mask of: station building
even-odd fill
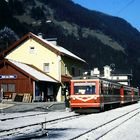
[[[0,87],[4,94],[4,97],[8,98],[12,98],[14,94],[23,95],[27,94],[31,96],[32,101],[36,101],[40,100],[45,101],[64,101],[64,97],[62,93],[62,88],[64,87],[68,88],[72,76],[80,76],[83,72],[83,68],[86,63],[85,60],[82,59],[64,48],[42,38],[30,32],[24,36],[16,42],[6,50],[0,54]]]

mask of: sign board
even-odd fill
[[[15,75],[0,75],[0,79],[16,79],[17,77],[17,75],[13,74]]]
[[[92,83],[90,82],[85,82],[87,83],[82,82],[80,83],[74,83],[74,86],[93,86],[97,85],[93,82]]]

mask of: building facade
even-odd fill
[[[19,62],[27,65],[31,65],[36,68],[41,72],[46,74],[48,76],[53,79],[55,79],[55,82],[50,82],[45,81],[45,82],[38,80],[39,82],[37,83],[42,83],[37,86],[33,86],[37,88],[39,87],[45,90],[40,93],[42,97],[47,99],[47,95],[52,95],[56,96],[54,100],[60,101],[64,101],[64,97],[62,95],[62,87],[65,86],[69,87],[69,83],[72,76],[77,76],[81,74],[83,70],[83,66],[85,63],[85,61],[72,53],[64,48],[60,46],[54,44],[46,40],[39,37],[32,33],[28,33],[2,53],[1,56],[10,61],[10,60]],[[39,93],[37,93],[37,89],[35,90],[32,89],[30,92],[32,92],[33,98],[34,100],[38,95],[39,97]],[[3,75],[3,73],[1,70],[0,74]],[[31,73],[28,74],[32,75]]]
[[[30,103],[31,101],[31,100],[36,101],[45,101],[50,100],[55,101],[57,94],[57,90],[60,85],[59,81],[49,76],[43,72],[32,66],[27,64],[11,60],[3,59],[4,60],[0,62],[0,81],[1,89],[3,92],[3,97],[8,99],[13,98],[13,94],[17,94],[20,99],[17,100],[21,102],[21,98],[23,98],[25,94],[30,96]],[[47,94],[51,89],[53,94]]]
[[[112,70],[110,66],[106,65],[105,67],[104,65],[104,69],[103,72],[101,72],[97,69],[99,68],[94,68],[94,70],[91,70],[91,75],[97,76],[98,77],[105,78],[111,80],[112,80],[121,84],[126,85],[131,85],[132,73],[131,71],[124,71],[120,70],[122,71]]]

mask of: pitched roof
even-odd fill
[[[38,36],[34,34],[31,34],[43,42],[47,44],[57,51],[59,53],[62,55],[66,55],[81,61],[84,62],[86,61],[82,59],[71,52],[64,48],[60,46],[56,45],[55,45],[49,41],[39,37],[40,36]]]
[[[34,80],[41,81],[45,81],[49,82],[58,83],[58,81],[50,76],[46,74],[40,70],[39,70],[36,68],[30,65],[16,61],[10,60],[6,60],[8,61],[13,64],[13,65],[17,67],[21,70],[25,72],[24,73],[28,74],[29,76],[30,74],[30,78],[31,76]]]
[[[71,52],[64,48],[60,46],[58,46],[59,51],[65,55],[72,57],[81,61],[85,63],[86,63],[86,61],[77,56]]]
[[[3,57],[4,55],[4,57],[9,53],[20,44],[28,39],[32,38],[33,39],[48,49],[49,49],[55,53],[61,55],[65,55],[73,58],[83,62],[86,63],[86,61],[77,56],[64,48],[60,46],[55,45],[52,43],[42,38],[41,38],[38,36],[30,32],[17,41],[7,49],[4,51],[3,52],[0,56]]]

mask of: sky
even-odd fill
[[[128,22],[134,27],[138,30],[140,31],[140,13],[139,15],[140,11],[140,0],[72,0],[73,2],[78,4],[82,6],[91,10],[94,10],[102,12],[113,16],[120,17],[124,19]]]

